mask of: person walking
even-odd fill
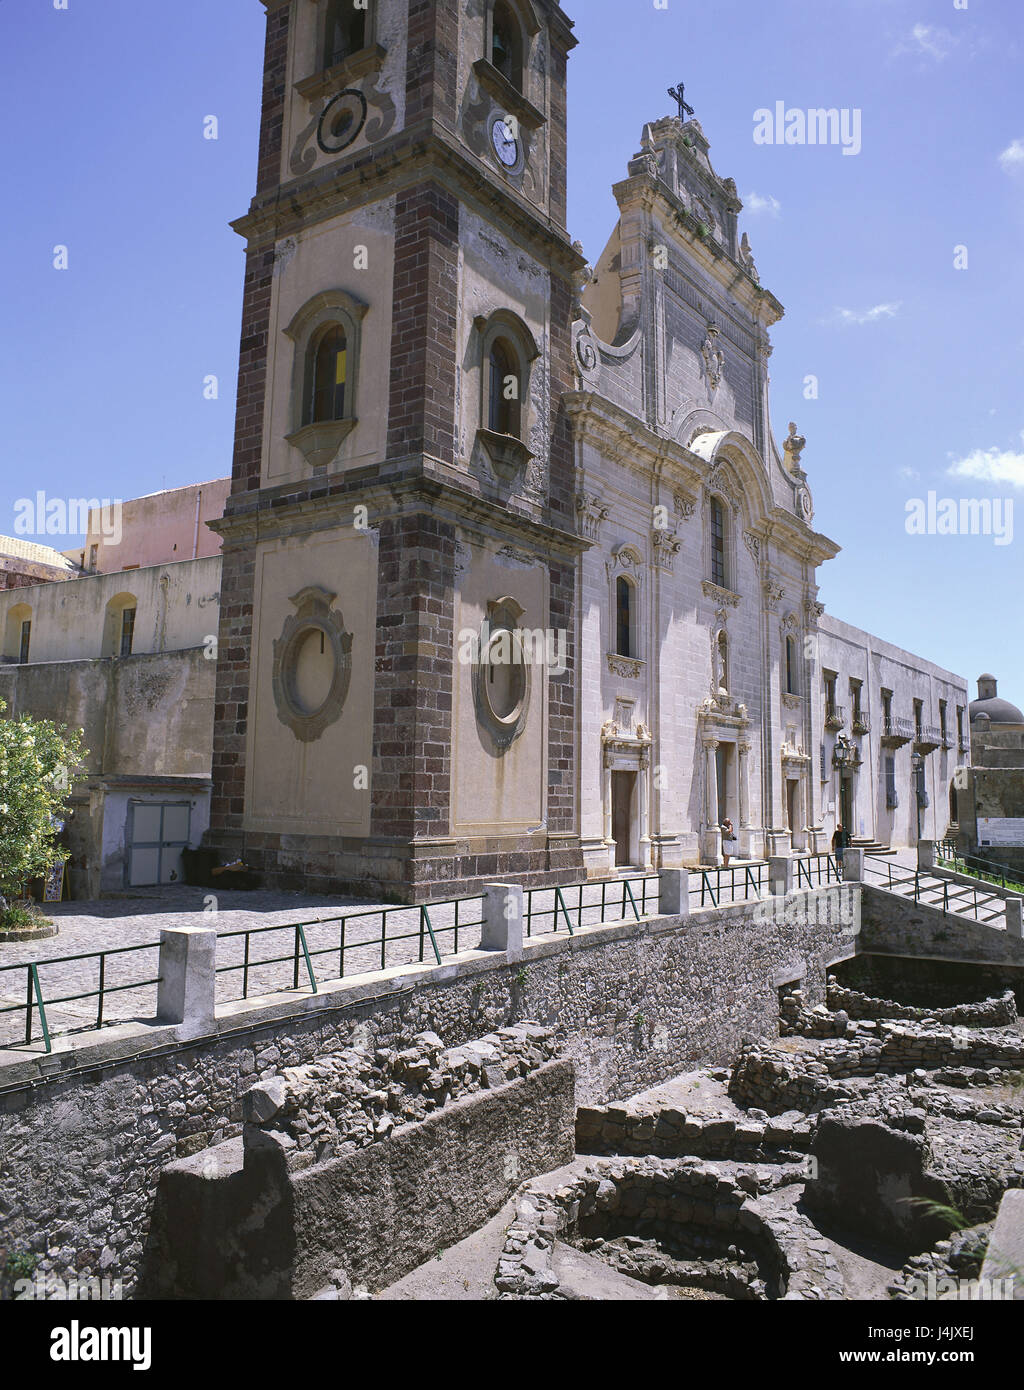
[[[849,842],[849,837],[841,822],[838,822],[832,839],[832,852],[841,871],[842,868],[844,851]]]

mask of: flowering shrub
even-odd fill
[[[86,755],[81,732],[25,715],[12,719],[2,717],[7,705],[0,699],[0,896],[19,896],[25,881],[47,872],[55,857],[56,830],[74,777]]]

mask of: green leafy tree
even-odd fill
[[[55,858],[56,821],[60,820],[74,777],[88,752],[82,746],[82,732],[25,715],[12,719],[3,717],[7,705],[0,699],[0,896],[18,896],[25,881],[45,873]]]

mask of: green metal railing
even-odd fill
[[[798,889],[802,887],[810,888],[834,881],[842,881],[842,867],[837,857],[829,852],[810,855],[794,857],[794,888]]]
[[[337,972],[321,975],[321,980],[346,978],[346,953],[379,948],[380,970],[386,969],[388,948],[404,941],[417,941],[419,962],[425,961],[428,945],[436,963],[441,964],[444,954],[458,954],[460,934],[483,924],[481,895],[411,907],[407,905],[366,910],[286,924],[244,929],[218,934],[218,942],[236,939],[243,941],[243,958],[241,962],[217,967],[216,974],[242,973],[242,994],[219,1002],[232,1002],[249,997],[250,975],[259,968],[279,964],[292,964],[292,989],[298,989],[303,966],[311,993],[318,993],[318,981],[313,962],[318,957],[337,957]],[[252,938],[289,930],[294,931],[293,942],[287,956],[253,957]],[[337,926],[337,941],[325,946],[310,946],[306,929]],[[418,912],[417,926],[412,931],[388,930],[388,920],[396,914]],[[380,935],[353,937],[350,924],[380,918]],[[454,922],[443,926],[434,924],[430,912],[454,906]],[[452,936],[451,950],[443,954],[437,938],[448,934]],[[467,917],[465,904],[477,903],[480,915]],[[362,965],[356,973],[365,973],[366,967]]]
[[[747,864],[701,870],[691,870],[689,874],[689,891],[691,909],[695,906],[700,908],[759,898],[769,891],[768,865],[766,861],[757,861]],[[700,900],[695,904],[695,898]]]
[[[944,912],[973,917],[977,921],[986,925],[1005,915],[1004,898],[994,893],[986,893],[972,885],[962,884],[919,870],[912,870],[881,856],[865,853],[864,872],[885,881],[878,885],[925,906],[940,908]]]
[[[25,1011],[25,1044],[33,1042],[36,1014],[47,1053],[52,1051],[52,1038],[82,1031],[92,1031],[122,1020],[110,1020],[104,1017],[108,997],[124,991],[159,986],[160,976],[120,983],[107,983],[108,959],[143,951],[160,951],[157,942],[8,965],[0,965],[0,993],[6,976],[25,971],[25,1002],[0,1005],[0,1015]],[[98,961],[98,988],[70,994],[45,993],[40,972],[51,966],[65,965],[82,961]],[[69,1027],[53,1027],[54,1013],[62,1006],[92,999],[97,1000],[95,1018]]]
[[[538,924],[551,923],[546,929],[552,932],[567,930],[571,936],[581,927],[617,921],[638,920],[657,911],[659,881],[657,874],[627,878],[602,880],[550,889],[527,889],[524,894],[524,936],[529,937],[541,934]],[[537,905],[545,899],[550,899],[550,906]],[[613,910],[618,914],[614,917],[609,915]]]
[[[936,863],[953,871],[991,883],[1011,892],[1024,893],[1024,871],[978,857],[957,853],[955,841],[944,841],[935,843]]]

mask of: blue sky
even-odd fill
[[[803,457],[815,498],[815,524],[845,547],[819,574],[822,598],[833,613],[973,678],[991,668],[1008,697],[1024,703],[1020,538],[999,547],[992,536],[907,535],[906,503],[926,496],[1024,500],[1024,257],[1024,109],[1020,104],[1024,9],[1016,0],[783,0],[583,0],[567,5],[581,43],[570,58],[570,231],[596,259],[616,216],[611,188],[638,147],[643,123],[674,110],[665,88],[681,80],[709,139],[716,171],[736,178],[761,279],[786,306],[771,361],[774,424],[780,440],[792,418],[809,441]],[[254,0],[95,0],[0,0],[0,106],[7,143],[5,216],[0,227],[5,331],[1,338],[0,532],[14,530],[14,502],[40,487],[55,496],[129,497],[230,472],[244,244],[227,225],[247,208],[255,177],[264,11]],[[782,101],[790,109],[836,107],[861,110],[862,151],[850,158],[834,147],[756,145],[754,112]],[[219,400],[203,399],[204,377],[219,377]],[[52,268],[56,245],[68,246],[68,270]],[[207,115],[218,118],[218,140],[202,138]],[[806,376],[818,377],[818,400],[804,398]],[[953,267],[957,246],[967,247],[967,269]],[[76,538],[36,537],[66,549]]]

